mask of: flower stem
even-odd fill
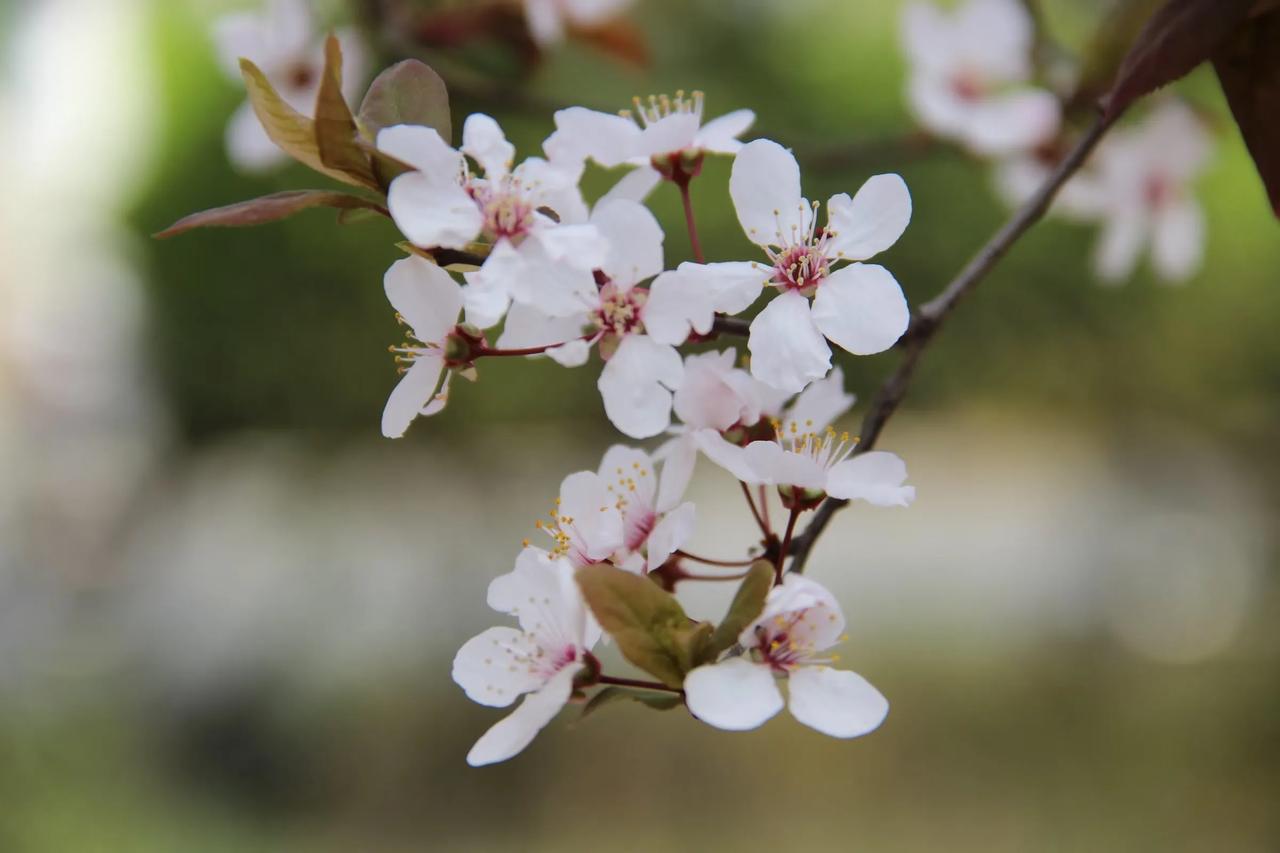
[[[772,539],[773,533],[771,528],[767,521],[763,518],[752,497],[750,489],[748,485],[740,481],[740,485],[746,500],[757,523],[761,531],[767,539]]]
[[[775,583],[781,584],[783,579],[783,567],[791,545],[797,521],[802,511],[800,507],[796,506],[791,508],[783,540],[779,550],[777,560],[775,564]]]
[[[680,694],[684,692],[677,688],[673,688],[659,682],[635,679],[607,676],[602,674],[598,676],[596,680],[598,684],[602,684],[628,687]]]
[[[543,354],[550,350],[578,340],[584,340],[591,336],[585,336],[581,338],[544,345],[510,349],[501,349],[485,347],[475,352],[475,357],[516,357]]]
[[[677,182],[682,201],[683,208],[688,230],[693,256],[698,263],[705,263],[705,258],[698,235],[690,191],[690,179],[686,179]]]
[[[750,572],[746,572],[728,575],[705,575],[686,573],[681,576],[681,580],[686,580],[707,582],[726,581],[736,581],[744,579]]]
[[[740,560],[720,560],[702,557],[682,550],[677,550],[674,555],[707,565],[729,567],[739,567],[751,565],[754,561],[750,559]]]

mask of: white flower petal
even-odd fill
[[[462,151],[476,161],[480,166],[486,178],[491,181],[502,177],[510,171],[515,157],[515,148],[507,139],[499,124],[491,117],[482,113],[476,113],[467,117],[464,123]]]
[[[699,116],[686,112],[674,112],[646,126],[642,131],[633,156],[647,158],[667,154],[673,154],[693,146],[700,124]]]
[[[735,262],[704,264],[685,262],[676,270],[662,273],[652,283],[644,313],[646,330],[658,341],[675,346],[682,344],[692,331],[702,335],[710,332],[716,313],[736,314],[748,307],[758,296],[769,275],[768,270],[753,262]]]
[[[448,185],[460,184],[464,162],[462,153],[452,148],[434,128],[412,125],[397,125],[383,129],[377,134],[376,143],[378,150],[413,167],[430,182]]]
[[[1199,268],[1203,259],[1205,224],[1203,214],[1198,204],[1191,198],[1158,210],[1152,224],[1152,258],[1155,270],[1163,279],[1173,282],[1181,282],[1192,276]]]
[[[759,139],[746,144],[735,157],[730,180],[730,192],[740,222],[748,238],[758,245],[789,245],[797,241],[797,236],[811,217],[811,210],[801,195],[800,172],[794,156],[786,149],[771,140]]]
[[[546,351],[547,356],[562,366],[569,368],[579,367],[587,363],[590,353],[590,343],[585,340],[573,340],[561,346],[551,348]]]
[[[879,451],[873,451],[854,456],[834,466],[827,474],[827,492],[834,497],[846,499],[861,499],[877,506],[907,506],[915,499],[915,487],[903,485],[907,478],[907,469],[904,461],[895,454]]]
[[[500,243],[486,260],[478,275],[492,276],[499,282],[492,285],[507,290],[514,301],[535,308],[548,317],[579,317],[599,302],[599,292],[591,272],[559,261],[549,255],[540,239],[527,239],[514,251],[498,251],[505,243]]]
[[[658,569],[677,550],[687,543],[693,535],[696,523],[696,506],[692,503],[687,501],[664,515],[651,532],[648,538],[647,569],[651,571]]]
[[[907,90],[908,102],[913,114],[923,127],[945,137],[956,137],[966,129],[972,106],[958,97],[948,79],[940,75],[918,71],[909,78]]]
[[[750,484],[761,484],[765,482],[757,472],[743,447],[729,442],[714,430],[704,429],[693,432],[693,439],[697,446],[708,458],[743,482]]]
[[[964,47],[964,60],[991,80],[1003,82],[1020,82],[1028,78],[1031,72],[1031,54],[1034,38],[1034,24],[1024,5],[1018,0],[970,0],[955,13],[952,38]]]
[[[425,248],[464,248],[479,235],[483,226],[483,213],[460,185],[453,183],[434,182],[422,172],[410,172],[393,179],[388,196],[388,207],[398,228],[415,245]]]
[[[532,307],[515,302],[508,313],[505,325],[496,345],[499,349],[520,349],[558,344],[581,337],[583,326],[587,321],[586,315],[557,318],[548,317]]]
[[[525,0],[524,5],[526,20],[535,43],[542,47],[547,47],[563,41],[565,33],[560,6],[558,0]]]
[[[447,271],[415,255],[394,262],[384,277],[384,289],[389,302],[411,327],[414,337],[424,343],[440,344],[456,325],[464,302],[462,289]]]
[[[651,515],[654,509],[654,497],[658,486],[655,466],[649,454],[639,449],[620,444],[612,446],[606,451],[597,472],[602,481],[613,486],[615,495],[620,495],[627,500],[624,518],[629,527],[642,517]],[[629,528],[627,533],[629,539],[632,532]]]
[[[667,511],[679,503],[685,494],[696,464],[697,454],[697,445],[692,435],[687,433],[674,439],[658,452],[664,458],[655,509],[661,512]]]
[[[1105,222],[1096,247],[1094,261],[1096,272],[1104,281],[1112,283],[1120,282],[1132,275],[1150,231],[1149,222],[1144,212],[1129,206],[1114,212]]]
[[[617,200],[595,207],[590,221],[604,238],[608,247],[607,254],[599,268],[616,284],[626,289],[661,272],[664,266],[663,248],[664,232],[654,216],[647,208],[634,201]]]
[[[648,438],[659,434],[669,426],[672,402],[672,389],[679,387],[683,373],[683,364],[677,351],[644,335],[628,335],[620,344],[617,350],[606,364],[597,383],[609,420],[623,433],[633,438]]]
[[[571,267],[579,273],[590,273],[604,264],[610,248],[607,240],[597,227],[590,223],[558,225],[537,229],[521,248],[523,252],[530,243],[536,243],[544,256],[559,265]]]
[[[384,408],[381,424],[382,434],[389,439],[402,437],[411,423],[431,402],[439,383],[440,375],[443,369],[443,360],[439,357],[428,354],[418,357],[393,390]]]
[[[913,67],[936,73],[943,73],[954,64],[956,44],[951,31],[949,18],[933,2],[909,2],[903,12],[901,30],[904,50]]]
[[[856,400],[855,396],[844,391],[844,376],[840,367],[835,366],[826,378],[811,383],[794,401],[785,413],[781,426],[784,435],[790,434],[793,429],[798,433],[814,432],[819,433],[850,409]]]
[[[738,424],[750,425],[759,420],[761,407],[756,390],[759,384],[752,380],[748,374],[735,366],[736,352],[732,350],[691,355],[686,358],[683,383],[674,396],[674,411],[684,423],[695,429],[708,428],[722,431]]]
[[[1003,156],[1034,148],[1052,138],[1058,131],[1061,119],[1061,108],[1056,96],[1047,91],[1030,89],[988,98],[971,105],[965,121],[964,141],[974,152],[987,156]]]
[[[472,766],[481,766],[507,760],[522,751],[534,738],[559,712],[570,699],[574,677],[584,666],[580,663],[573,663],[560,670],[539,691],[529,694],[515,711],[489,729],[476,743],[467,755],[467,763]]]
[[[862,677],[853,672],[820,666],[805,666],[795,670],[789,675],[790,711],[798,721],[827,735],[839,738],[851,738],[864,735],[878,728],[888,714],[888,702],[880,692]]]
[[[528,634],[510,627],[493,627],[471,639],[460,648],[453,661],[452,677],[472,701],[491,707],[506,707],[513,703],[520,695],[541,688],[545,678],[528,665],[528,661],[538,655],[539,647]]]
[[[643,203],[662,180],[662,175],[649,166],[641,166],[629,172],[615,183],[600,199],[597,206],[617,200],[628,200]]]
[[[814,321],[807,299],[795,292],[786,292],[773,299],[752,322],[748,342],[751,358],[750,368],[753,376],[772,387],[796,394],[811,381],[825,376],[831,367],[830,349]],[[819,291],[831,285],[828,280],[820,286]]]
[[[282,164],[289,158],[267,135],[250,104],[245,103],[234,113],[227,126],[225,141],[228,158],[237,169],[251,173],[266,171]]]
[[[593,27],[605,23],[616,16],[624,9],[633,4],[636,0],[561,0],[569,18],[577,24],[584,27]]]
[[[275,54],[282,57],[297,56],[307,51],[315,35],[315,28],[310,6],[305,0],[270,0],[265,9],[265,20],[268,33],[273,43],[272,47]]]
[[[912,203],[905,181],[896,174],[875,175],[865,183],[851,201],[847,193],[834,196],[828,203],[829,226],[836,233],[831,248],[847,260],[866,260],[893,246],[904,232],[911,219]]]
[[[816,653],[824,652],[840,641],[846,626],[844,615],[835,596],[824,586],[805,576],[789,573],[784,578],[783,584],[770,590],[762,614],[742,631],[739,640],[746,647],[753,642],[757,627],[771,625],[781,617],[785,623],[790,623],[791,639]]]
[[[859,355],[873,354],[890,349],[907,330],[910,320],[910,311],[900,286],[886,269],[878,265],[854,264],[836,271],[820,284],[812,307],[812,320],[825,336],[849,352]]]
[[[572,107],[556,112],[554,117],[557,133],[555,144],[565,157],[591,158],[604,168],[612,168],[622,164],[634,156],[641,132],[639,127],[632,121],[617,115],[594,111],[581,107]]]
[[[755,482],[761,482],[771,485],[788,485],[809,489],[822,490],[826,482],[826,470],[811,456],[786,450],[775,441],[756,441],[748,444],[743,450],[747,463],[756,474]]]
[[[242,80],[240,59],[248,58],[261,68],[270,68],[276,64],[275,50],[267,35],[262,18],[256,14],[243,12],[225,15],[213,23],[212,34],[216,56],[224,72],[229,78],[238,82]]]
[[[624,545],[625,539],[623,518],[616,508],[617,496],[608,490],[608,483],[595,472],[584,471],[570,475],[562,481],[558,512],[573,521],[562,523],[561,527],[568,527],[584,549],[586,557],[592,561],[604,560]]]
[[[736,155],[744,145],[739,139],[753,124],[756,117],[754,111],[747,109],[739,109],[706,122],[697,133],[694,143],[695,147],[712,153]]]
[[[780,711],[785,704],[768,664],[756,664],[738,656],[718,664],[699,666],[686,676],[684,684],[686,703],[690,711],[701,720],[717,728],[733,731],[742,731],[757,728]]]

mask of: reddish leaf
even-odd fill
[[[342,171],[327,167],[322,161],[317,145],[314,122],[296,111],[277,93],[263,72],[253,62],[242,58],[240,64],[249,99],[260,122],[271,140],[297,161],[322,174],[344,183],[360,186],[366,185]]]
[[[447,90],[443,79],[430,67],[416,60],[406,60],[382,72],[371,85],[360,107],[359,122],[364,132],[372,139],[382,128],[403,124],[419,125],[434,128],[447,144],[452,138],[450,107]]]
[[[1273,12],[1253,19],[1232,38],[1214,57],[1214,65],[1230,107],[1268,192],[1273,209],[1280,218],[1280,12]]]
[[[1247,18],[1256,0],[1169,0],[1150,20],[1139,34],[1121,66],[1105,104],[1107,116],[1114,117],[1124,111],[1133,101],[1183,76],[1211,57]]]
[[[325,167],[347,175],[359,184],[374,189],[381,189],[369,157],[357,143],[357,125],[342,93],[342,70],[343,62],[340,41],[331,34],[325,43],[325,64],[317,97],[314,124],[316,143],[320,160]]]
[[[366,209],[389,217],[388,211],[377,203],[358,196],[336,191],[303,190],[283,192],[189,215],[154,236],[158,239],[167,239],[197,228],[208,227],[239,227],[254,226],[284,219],[304,210],[316,207],[326,207],[344,210]]]

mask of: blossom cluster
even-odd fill
[[[1062,98],[1037,82],[1035,25],[1026,5],[1018,0],[968,0],[949,13],[921,0],[913,0],[903,12],[902,27],[904,50],[911,68],[907,92],[909,106],[922,127],[937,137],[957,142],[973,155],[994,164],[997,189],[1014,206],[1023,204],[1042,184],[1065,151],[1066,126]],[[1201,265],[1205,240],[1203,214],[1194,194],[1194,183],[1210,160],[1211,142],[1205,125],[1188,105],[1168,96],[1152,107],[1144,121],[1110,134],[1084,169],[1073,177],[1058,198],[1055,210],[1067,219],[1101,227],[1093,260],[1094,269],[1103,282],[1121,282],[1131,277],[1145,249],[1159,278],[1178,283],[1195,274]]]
[[[391,218],[405,240],[382,282],[405,339],[390,349],[401,374],[382,412],[382,433],[392,439],[449,405],[457,376],[477,381],[484,358],[545,358],[571,369],[592,363],[605,416],[629,440],[659,439],[650,448],[615,444],[595,468],[567,475],[554,505],[519,549],[512,570],[490,583],[487,604],[517,624],[490,628],[464,644],[453,661],[453,679],[478,704],[517,708],[474,744],[467,761],[479,766],[515,756],[568,702],[581,701],[590,710],[620,694],[663,709],[681,704],[698,719],[726,731],[755,728],[780,711],[785,680],[794,717],[819,731],[844,739],[870,732],[886,717],[887,700],[861,676],[834,667],[846,620],[833,594],[790,562],[801,516],[829,499],[887,507],[907,507],[916,495],[899,456],[866,448],[834,423],[853,406],[832,348],[863,356],[891,349],[908,329],[911,311],[894,275],[872,260],[895,244],[909,224],[913,205],[905,182],[896,174],[871,175],[856,192],[813,202],[804,195],[799,165],[790,150],[770,139],[744,140],[756,117],[747,109],[708,119],[702,92],[640,98],[615,115],[575,106],[557,111],[540,151],[521,158],[494,117],[478,112],[465,118],[455,143],[446,102],[431,101],[440,79],[422,63],[402,62],[375,79],[358,112],[347,106],[347,88],[360,63],[343,62],[342,39],[314,40],[303,3],[273,0],[264,15],[235,15],[217,28],[221,54],[248,82],[250,103],[231,123],[229,150],[246,165],[263,166],[277,148],[332,178],[378,193],[381,199],[323,191],[281,194],[189,217],[169,233],[204,224],[255,224],[317,205],[372,209]],[[761,535],[714,560],[689,552],[698,508],[684,496],[699,459],[706,457],[746,500]],[[690,192],[708,156],[733,158],[726,193],[756,257],[708,262],[701,251]],[[645,202],[664,182],[682,193],[692,258],[670,259],[664,229]],[[719,625],[688,618],[674,593],[691,582],[731,583],[737,590]],[[653,680],[607,674],[592,650],[606,641]],[[582,176],[595,168],[619,171],[612,189],[596,199],[583,196]],[[529,3],[530,22],[545,36],[555,28],[543,13],[560,5]],[[725,345],[725,323],[746,339],[747,354]],[[776,530],[768,515],[771,502],[787,510]]]
[[[890,247],[906,229],[912,208],[906,184],[894,174],[871,177],[854,196],[839,193],[828,201],[825,225],[802,192],[799,168],[791,152],[769,140],[738,141],[753,117],[745,111],[702,124],[702,94],[641,101],[635,114],[611,115],[575,108],[560,111],[541,155],[517,161],[514,148],[491,116],[468,116],[456,149],[432,127],[401,125],[385,128],[375,137],[378,150],[413,168],[390,182],[389,213],[417,252],[395,263],[384,278],[387,296],[408,330],[408,342],[393,348],[404,372],[383,413],[383,434],[400,437],[415,418],[439,413],[449,400],[452,375],[471,376],[483,357],[546,357],[570,368],[586,364],[594,348],[603,364],[597,382],[606,415],[622,434],[637,439],[668,436],[654,452],[617,444],[596,469],[568,475],[548,516],[536,525],[550,540],[523,545],[512,572],[493,581],[487,602],[520,626],[492,628],[465,644],[454,661],[453,677],[477,703],[505,707],[525,695],[520,707],[481,738],[467,758],[473,765],[505,760],[523,748],[562,706],[591,687],[613,684],[591,652],[602,636],[636,629],[612,613],[616,581],[582,580],[581,571],[596,566],[642,578],[643,594],[696,577],[684,569],[698,511],[683,496],[697,460],[704,455],[751,491],[772,488],[793,514],[782,542],[765,522],[758,554],[729,561],[747,567],[773,549],[754,611],[724,650],[694,650],[673,678],[650,685],[677,694],[698,718],[723,729],[753,729],[782,707],[775,679],[789,680],[793,715],[834,737],[851,737],[874,729],[888,712],[884,698],[860,676],[832,668],[829,650],[843,634],[844,618],[834,597],[814,580],[782,571],[796,517],[828,497],[904,507],[914,498],[902,459],[888,452],[857,453],[857,440],[831,426],[854,402],[832,362],[831,344],[856,354],[883,352],[906,331],[910,315],[901,289],[888,269],[864,262]],[[708,153],[734,157],[728,190],[744,232],[762,253],[758,260],[666,263],[663,228],[641,201],[664,178],[686,190]],[[681,347],[713,338],[716,318],[744,312],[767,294],[772,297],[748,327],[749,368],[734,349],[682,353]],[[611,192],[591,205],[581,195],[579,179],[590,163],[632,169]],[[482,251],[478,264],[458,276],[430,260],[440,250]],[[614,638],[633,664],[664,674],[619,635]]]

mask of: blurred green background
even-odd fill
[[[493,621],[482,602],[565,473],[594,466],[613,440],[589,368],[497,359],[454,395],[448,410],[393,443],[378,436],[378,414],[396,378],[385,346],[400,339],[380,283],[398,235],[382,221],[338,226],[325,211],[255,230],[205,232],[162,243],[146,238],[185,213],[283,189],[326,185],[299,167],[255,177],[235,173],[223,153],[223,126],[244,95],[215,65],[208,26],[235,4],[200,0],[28,0],[0,12],[6,198],[0,249],[0,851],[441,850],[1280,850],[1280,605],[1275,517],[1280,506],[1280,232],[1211,75],[1198,71],[1177,89],[1216,118],[1217,152],[1199,188],[1211,230],[1202,274],[1173,288],[1142,272],[1118,289],[1097,285],[1088,262],[1096,230],[1052,220],[1036,228],[954,316],[881,444],[905,456],[921,498],[910,511],[849,511],[817,549],[810,571],[842,596],[853,637],[841,657],[888,695],[893,710],[880,732],[850,743],[827,740],[783,717],[745,736],[713,731],[682,714],[615,706],[577,725],[569,711],[513,762],[475,771],[462,758],[496,713],[469,703],[447,675],[454,650]],[[455,127],[472,110],[494,113],[523,154],[536,152],[558,105],[623,108],[634,94],[701,88],[711,115],[750,106],[760,134],[796,148],[810,198],[856,189],[871,173],[898,171],[909,181],[916,211],[909,232],[884,259],[916,304],[937,291],[1006,217],[986,166],[944,146],[910,147],[896,0],[640,0],[630,14],[652,52],[646,68],[571,42],[529,72],[498,42],[416,54],[453,77]],[[711,161],[693,189],[704,243],[714,261],[753,257],[727,200],[728,163]],[[748,519],[719,474],[704,463],[695,482],[701,550],[734,553],[749,536]],[[1044,2],[1052,34],[1073,50],[1084,46],[1109,2]],[[390,64],[409,49],[368,23],[379,3],[316,2],[324,21],[360,23]],[[661,186],[651,204],[667,228],[667,265],[689,258],[675,191]],[[841,359],[851,390],[868,399],[897,356]],[[721,591],[695,590],[689,609],[715,617]],[[603,192],[612,178],[593,172],[587,192]]]

